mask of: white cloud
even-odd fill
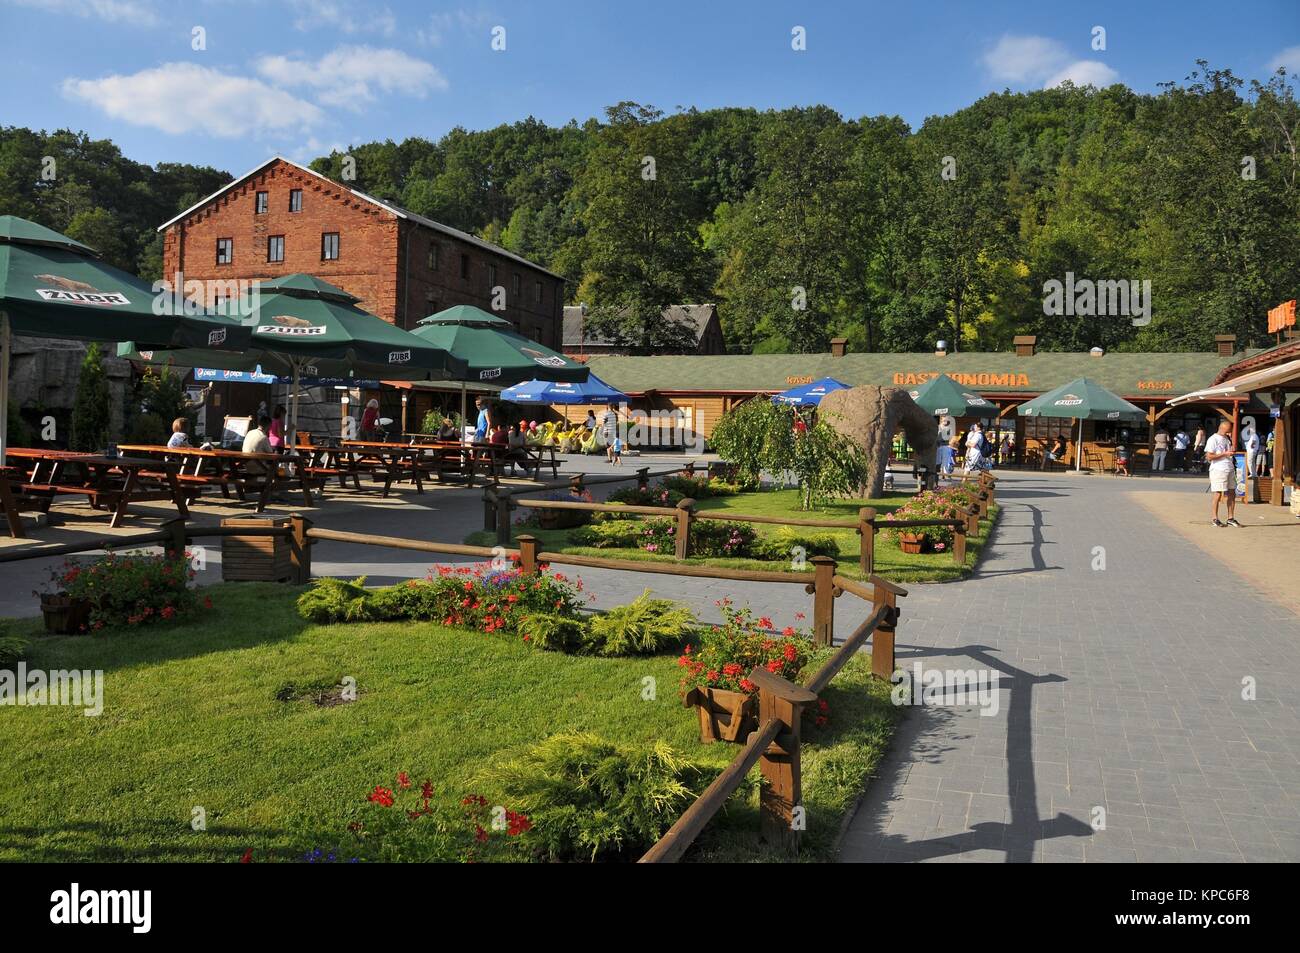
[[[39,9],[44,12],[61,16],[74,15],[88,18],[92,17],[109,22],[118,22],[150,27],[160,21],[153,3],[146,0],[7,0],[15,5]]]
[[[326,114],[317,106],[252,78],[230,75],[194,64],[177,62],[127,75],[114,75],[92,80],[69,78],[61,85],[65,96],[95,105],[110,117],[176,134],[202,133],[221,138],[304,131],[322,123]]]
[[[305,31],[320,28],[328,28],[348,34],[365,33],[378,33],[384,36],[393,36],[397,31],[397,20],[389,8],[360,0],[291,0],[291,5],[297,13],[294,23],[296,30]]]
[[[983,62],[995,78],[1011,82],[1039,81],[1069,58],[1063,44],[1046,37],[1003,35],[995,46],[984,55]]]
[[[399,93],[422,98],[427,92],[448,89],[448,83],[441,73],[430,64],[395,49],[383,49],[366,46],[338,47],[315,62],[279,55],[263,57],[256,62],[256,70],[271,82],[284,87],[304,86],[315,90],[319,103],[359,110],[366,103],[374,100],[377,93]]]
[[[441,46],[452,32],[467,33],[481,30],[485,33],[493,23],[494,18],[485,12],[460,9],[452,12],[438,12],[431,15],[427,26],[416,31],[416,36],[419,41],[430,46]]]
[[[1078,60],[1048,78],[1044,84],[1044,88],[1053,88],[1069,81],[1079,87],[1089,85],[1102,89],[1115,83],[1118,78],[1117,72],[1100,61]]]
[[[1110,85],[1118,80],[1118,73],[1103,62],[1096,60],[1071,60],[1069,50],[1059,41],[1044,36],[1004,34],[982,57],[982,62],[995,79],[1014,84],[1041,84],[1045,89],[1057,86],[1068,80],[1078,86],[1091,85],[1099,88]]]
[[[1271,74],[1280,68],[1285,68],[1289,74],[1294,75],[1300,74],[1300,44],[1282,50],[1268,63],[1268,70]]]

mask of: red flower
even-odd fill
[[[251,863],[253,859],[253,848],[248,848],[241,857],[239,862],[244,864]]]
[[[481,843],[486,842],[489,838],[488,832],[480,825],[476,823],[475,828],[475,840]]]
[[[430,780],[425,780],[421,786],[421,795],[425,800],[430,799],[434,796],[432,784]]]
[[[739,684],[742,690],[746,692],[754,692],[758,687],[752,682],[748,678],[740,680]]]
[[[394,805],[393,791],[390,789],[377,785],[371,793],[367,797],[367,801],[379,804],[384,807],[390,807]]]
[[[397,776],[397,781],[399,786],[404,789],[408,788],[412,785],[409,776],[406,771],[400,771]]]

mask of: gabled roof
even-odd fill
[[[671,305],[663,311],[664,319],[689,326],[694,334],[694,340],[698,344],[713,317],[716,313],[716,304],[703,304]],[[617,343],[586,331],[584,327],[584,315],[582,306],[565,306],[563,316],[563,347],[600,346],[613,345]]]
[[[1285,341],[1278,345],[1249,355],[1224,368],[1212,382],[1216,385],[1224,383],[1246,373],[1284,363],[1288,361],[1300,358],[1300,339]]]
[[[940,357],[931,352],[905,353],[851,353],[839,358],[828,353],[792,354],[644,356],[591,355],[587,362],[592,371],[621,391],[640,394],[647,391],[680,392],[778,393],[802,381],[831,377],[852,385],[915,386],[937,372],[956,375],[958,382],[979,392],[1036,395],[1084,375],[1125,398],[1162,399],[1202,387],[1235,359],[1209,352],[1109,353],[1096,358],[1085,352],[1039,352],[1032,356],[1020,356],[1012,352],[960,352]]]
[[[293,167],[304,173],[320,179],[400,218],[408,219],[420,225],[456,238],[517,262],[533,270],[563,281],[562,277],[525,258],[473,235],[440,223],[388,201],[346,186],[308,167],[279,155],[275,155],[258,166],[233,180],[218,190],[158,227],[157,231],[161,232],[197,211],[227,192],[262,172],[277,161]]]

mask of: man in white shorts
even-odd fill
[[[1225,420],[1220,422],[1218,432],[1208,439],[1205,449],[1205,459],[1208,464],[1208,472],[1213,499],[1213,525],[1220,527],[1225,526],[1240,527],[1240,523],[1235,519],[1236,479],[1233,448],[1230,434],[1232,427],[1231,422]],[[1225,524],[1219,520],[1219,509],[1221,501],[1226,498],[1228,519]]]

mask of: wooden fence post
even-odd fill
[[[496,504],[495,506],[496,495],[493,487],[489,486],[484,489],[483,497],[484,511],[484,530],[491,531],[495,529],[496,523]]]
[[[509,544],[511,529],[510,514],[512,507],[512,502],[509,494],[496,496],[496,541],[498,545],[505,546]]]
[[[972,503],[968,508],[966,517],[967,521],[966,532],[973,535],[978,535],[979,529],[979,509],[977,504]]]
[[[689,551],[689,536],[695,500],[688,498],[680,500],[677,505],[675,545],[675,559],[682,560],[687,558]]]
[[[960,566],[964,565],[966,554],[966,526],[964,522],[953,528],[953,548],[954,563]]]
[[[637,482],[638,490],[642,492],[648,491],[649,487],[648,466],[644,466],[637,469]]]
[[[860,571],[865,579],[874,573],[874,551],[875,539],[877,530],[875,525],[876,511],[873,507],[864,507],[859,510],[858,518],[859,522],[858,531],[861,538],[860,551]]]
[[[887,621],[880,623],[874,631],[872,638],[872,674],[887,681],[891,681],[895,666],[895,641],[897,598],[893,592],[880,585],[874,585],[873,608],[885,605],[892,610]]]
[[[535,575],[538,567],[537,561],[538,541],[531,535],[520,535],[516,540],[519,547],[521,572],[525,575]]]
[[[800,739],[800,719],[803,705],[816,701],[816,694],[760,667],[756,667],[749,676],[759,687],[759,725],[775,718],[784,723],[785,729],[766,750],[760,760],[760,768],[764,783],[760,789],[760,835],[764,841],[792,852],[798,850],[801,832],[805,829],[802,800]]]
[[[692,460],[687,463],[683,470],[684,473],[687,478],[694,478],[695,461]]]
[[[164,521],[163,530],[169,533],[171,537],[163,544],[166,557],[170,560],[184,559],[187,543],[185,532],[185,520],[177,517]]]
[[[296,512],[290,516],[291,537],[290,538],[291,562],[294,572],[294,583],[300,585],[308,583],[312,576],[311,559],[311,541],[307,534],[312,525],[311,520]]]
[[[983,489],[978,492],[977,497],[978,514],[980,518],[987,518],[989,500],[990,496],[989,491]]]
[[[815,645],[830,646],[833,641],[834,617],[834,587],[833,580],[836,564],[833,558],[826,556],[816,556],[811,559],[814,570],[814,581],[812,591],[814,595],[813,616],[813,638]]]

